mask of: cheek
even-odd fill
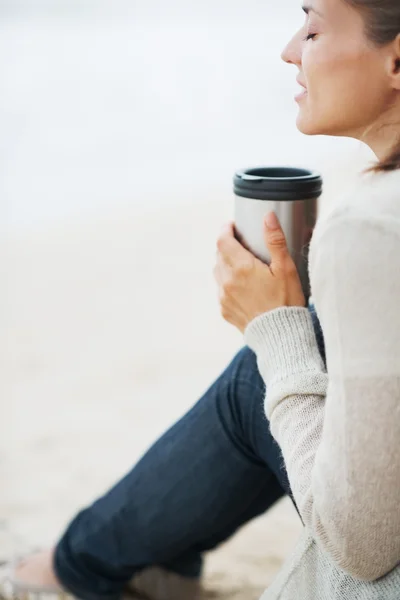
[[[306,101],[302,104],[298,122],[299,128],[307,133],[346,135],[355,130],[367,126],[379,115],[382,100],[379,87],[374,77],[374,59],[366,50],[355,47],[344,50],[339,49],[340,45],[336,43],[338,49],[332,53],[332,41],[329,45],[327,40],[325,48],[320,44],[305,50],[303,57],[303,67],[308,87],[308,94]]]

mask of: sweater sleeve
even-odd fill
[[[245,332],[245,341],[256,354],[259,369],[266,385],[265,408],[272,434],[280,446],[294,497],[304,523],[315,540],[339,567],[357,579],[373,581],[388,573],[400,562],[400,342],[400,248],[399,223],[393,228],[393,217],[372,219],[366,215],[343,213],[326,222],[315,241],[310,268],[312,294],[324,334],[327,368],[320,357],[311,317],[307,308],[283,307],[261,315],[251,322]]]

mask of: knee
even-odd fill
[[[257,364],[257,359],[255,354],[248,346],[244,346],[237,354],[234,358],[231,364],[232,371],[232,375],[235,381],[244,383],[248,381],[249,385],[263,388],[264,384],[259,372]]]
[[[259,405],[263,399],[265,392],[265,385],[258,369],[256,355],[249,347],[245,346],[234,357],[225,374],[225,388],[228,392],[223,394],[221,400],[236,412],[250,411],[253,404]]]

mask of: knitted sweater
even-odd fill
[[[309,264],[312,298],[324,333],[327,369],[320,356],[310,314],[306,307],[282,307],[259,316],[250,323],[245,332],[245,343],[256,352],[258,367],[266,385],[265,409],[273,436],[280,446],[294,497],[305,527],[297,545],[262,600],[400,600],[400,213],[400,170],[392,173],[360,175],[353,190],[343,196],[332,210],[318,220],[310,246]]]

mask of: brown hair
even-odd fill
[[[366,34],[369,40],[376,46],[383,46],[395,40],[400,33],[400,4],[399,0],[343,0],[348,4],[358,10],[364,15],[366,28]],[[367,172],[385,172],[400,169],[400,139],[398,143],[394,148],[390,156],[367,170]],[[400,60],[398,66],[400,70]]]

